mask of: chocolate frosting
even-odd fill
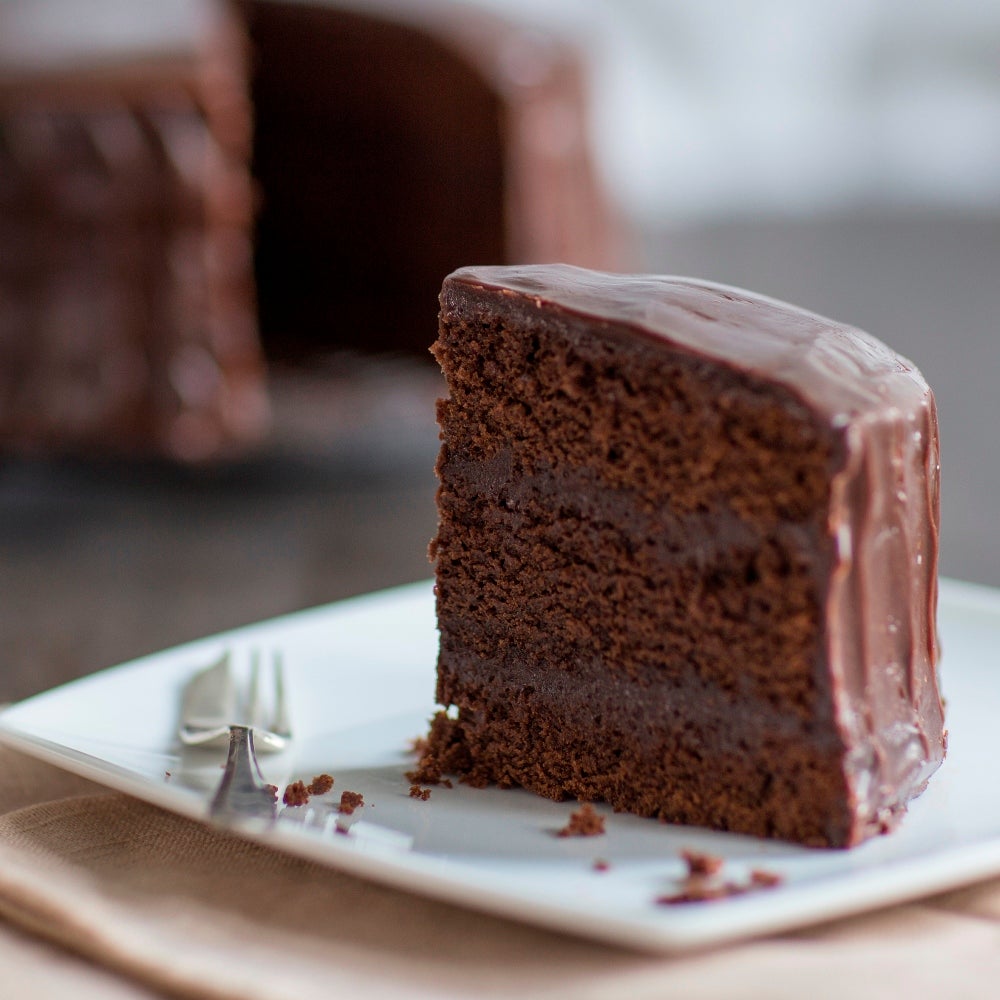
[[[453,273],[445,282],[441,301],[450,301],[462,285],[497,289],[520,307],[585,321],[603,336],[642,336],[780,386],[804,403],[829,433],[833,446],[826,526],[832,557],[819,588],[825,602],[823,648],[854,818],[850,843],[891,826],[909,798],[920,792],[944,756],[946,740],[937,674],[939,654],[936,627],[939,508],[939,449],[935,400],[917,367],[865,332],[782,302],[736,288],[684,277],[610,274],[561,265],[466,268]]]
[[[687,277],[613,274],[559,264],[506,267],[469,267],[456,271],[448,280],[501,288],[544,305],[630,329],[781,384],[836,427],[866,414],[882,414],[888,406],[918,407],[931,393],[917,368],[869,334],[775,299],[733,287]]]

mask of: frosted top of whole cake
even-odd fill
[[[86,0],[0,0],[0,85],[22,76],[47,78],[60,73],[107,71],[144,62],[165,60],[190,61],[200,52],[205,34],[219,25],[225,7],[216,0]]]
[[[783,385],[839,427],[894,407],[906,413],[920,407],[930,396],[930,389],[916,366],[864,331],[769,297],[737,288],[689,277],[599,272],[561,264],[544,265],[476,266],[459,269],[446,279],[442,299],[447,301],[451,285],[468,285],[493,288],[542,308],[556,309],[608,325],[609,335],[624,326],[655,339],[756,374]]]

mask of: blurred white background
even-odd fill
[[[690,222],[733,215],[814,213],[851,207],[944,208],[1000,213],[1000,4],[978,0],[621,0],[477,0],[501,12],[512,9],[575,38],[591,55],[596,152],[621,203],[644,222]]]

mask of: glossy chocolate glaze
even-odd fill
[[[936,629],[939,474],[938,434],[934,396],[915,366],[866,333],[788,304],[743,290],[688,278],[591,272],[564,265],[462,268],[446,279],[441,302],[459,311],[466,293],[494,288],[519,324],[535,309],[575,325],[583,322],[607,338],[647,338],[781,387],[803,403],[825,428],[833,445],[824,546],[833,556],[822,564],[822,648],[836,725],[841,741],[852,823],[848,844],[891,826],[909,799],[920,792],[943,758],[946,741],[937,675],[938,649]]]
[[[604,273],[561,264],[506,267],[469,267],[456,271],[446,280],[446,289],[451,282],[499,288],[514,296],[621,330],[652,337],[738,369],[755,373],[788,389],[837,428],[866,414],[878,415],[893,406],[909,408],[925,404],[931,393],[916,367],[867,333],[771,298],[736,288],[685,277]]]

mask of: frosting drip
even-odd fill
[[[889,827],[904,803],[921,790],[944,756],[943,712],[936,676],[938,649],[936,628],[939,480],[937,419],[933,396],[928,392],[923,405],[905,415],[896,411],[850,429],[846,436],[846,464],[833,483],[829,528],[836,538],[851,537],[850,547],[839,546],[828,598],[828,655],[835,683],[841,685],[841,697],[835,697],[839,722],[847,749],[847,777],[852,790],[857,839],[867,827]]]

